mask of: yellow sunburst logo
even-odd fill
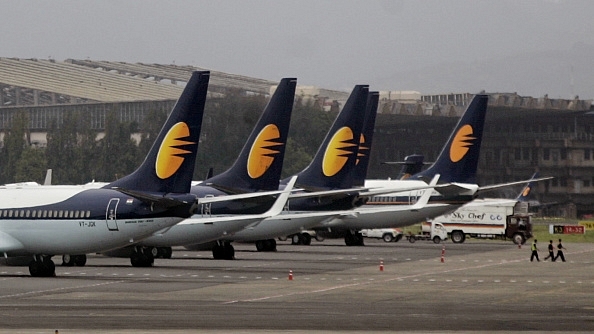
[[[326,149],[323,160],[323,166],[322,166],[324,175],[330,177],[338,173],[344,166],[348,160],[348,156],[354,154],[353,149],[357,145],[353,143],[354,136],[352,130],[347,127],[342,127],[332,137]]]
[[[531,187],[529,186],[527,186],[524,190],[522,194],[522,196],[526,197],[527,196],[528,196],[531,190]]]
[[[249,176],[254,179],[262,176],[270,167],[275,160],[275,156],[279,154],[280,150],[274,148],[285,144],[279,141],[280,132],[277,126],[273,124],[269,124],[260,131],[250,150],[247,163],[247,171]]]
[[[364,134],[361,134],[360,139],[359,147],[358,148],[357,159],[355,164],[358,165],[360,161],[361,158],[367,156],[369,149],[370,149],[369,146],[366,146],[365,138]]]
[[[450,158],[453,163],[457,162],[461,160],[466,155],[469,150],[469,147],[473,145],[472,141],[477,138],[472,136],[473,132],[473,127],[467,124],[461,127],[456,134],[451,145],[450,150]]]
[[[185,159],[183,156],[191,153],[192,152],[178,147],[196,143],[183,140],[181,139],[188,137],[190,134],[189,128],[186,123],[180,122],[176,124],[169,130],[160,146],[157,156],[156,163],[156,173],[159,178],[165,179],[173,175],[180,167]]]

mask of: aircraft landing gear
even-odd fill
[[[29,269],[31,277],[55,277],[55,265],[50,256],[36,255],[29,265]]]
[[[260,240],[256,241],[256,247],[259,252],[273,252],[277,250],[276,247],[276,241],[273,239],[268,239],[264,240]]]
[[[346,232],[345,237],[345,244],[348,246],[364,246],[364,240],[362,235],[360,231],[352,231],[350,230]]]
[[[152,249],[144,247],[136,247],[130,257],[131,263],[133,267],[151,267],[154,263],[154,256],[152,252]]]
[[[155,257],[159,258],[170,259],[172,256],[172,248],[170,247],[157,247],[157,256]]]
[[[84,254],[80,255],[76,255],[64,254],[62,257],[62,266],[85,266],[87,259],[86,255]]]
[[[214,246],[212,250],[213,258],[216,259],[233,260],[235,259],[234,255],[235,253],[234,248],[229,241],[218,241],[216,245]]]

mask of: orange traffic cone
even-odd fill
[[[291,269],[289,272],[288,280],[293,280],[293,273]]]
[[[445,261],[444,257],[445,255],[445,244],[442,249],[441,258],[441,263],[444,263]]]
[[[384,271],[384,267],[383,260],[380,260],[379,271]]]

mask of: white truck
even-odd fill
[[[468,238],[499,239],[510,239],[517,244],[523,244],[528,239],[532,237],[532,226],[531,219],[526,202],[518,202],[514,200],[499,200],[491,199],[479,200],[477,199],[463,206],[451,213],[437,217],[429,221],[422,224],[422,231],[428,231],[432,223],[441,223],[445,228],[453,243],[462,243]]]
[[[409,233],[406,237],[410,243],[414,243],[418,240],[431,240],[437,244],[443,241],[447,240],[448,236],[447,232],[445,228],[441,223],[436,222],[428,223],[426,227],[423,226],[421,234],[415,235]]]
[[[362,237],[381,239],[385,242],[397,242],[402,239],[403,233],[400,229],[396,228],[385,228],[381,229],[365,229],[361,230]]]

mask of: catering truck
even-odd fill
[[[505,240],[510,239],[517,244],[524,244],[526,240],[532,237],[532,228],[531,217],[528,211],[528,203],[514,200],[488,199],[481,200],[477,199],[463,206],[451,213],[437,217],[422,224],[422,228],[423,232],[429,232],[431,227],[431,223],[442,223],[453,243],[462,243],[468,238],[499,239]]]

